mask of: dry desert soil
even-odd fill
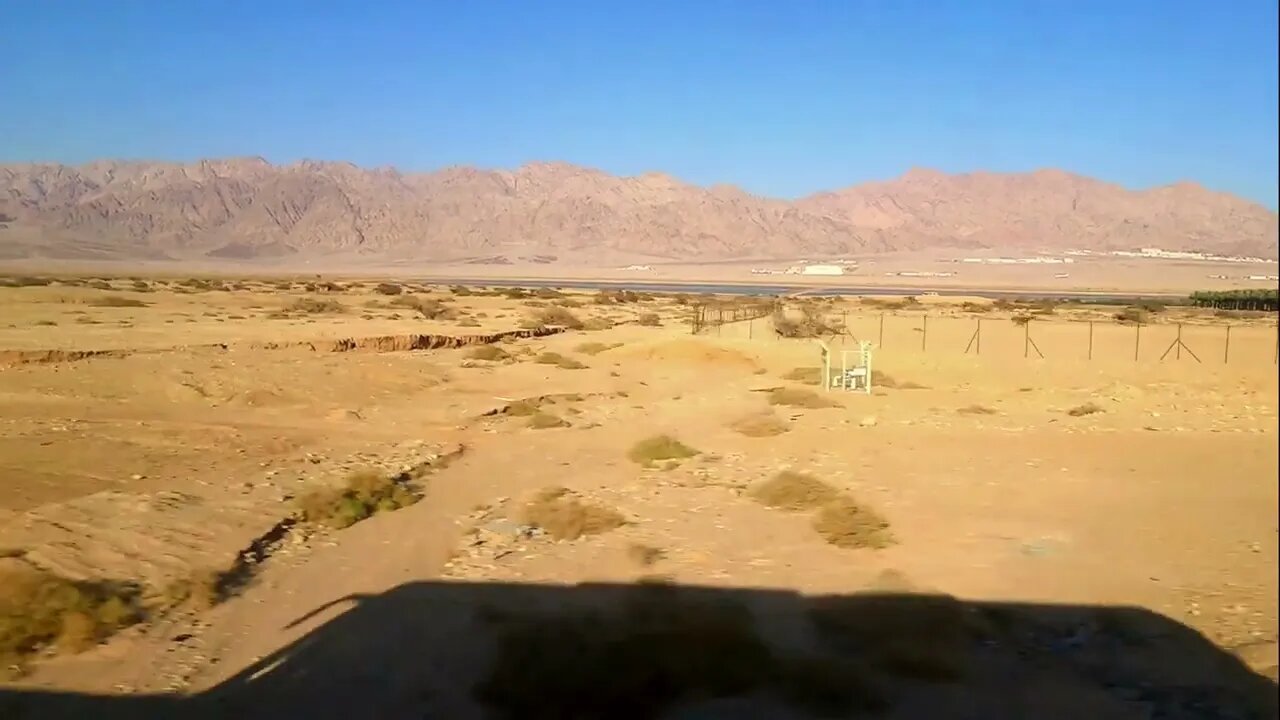
[[[997,306],[976,298],[788,300],[780,317],[763,301],[610,293],[462,291],[406,283],[104,278],[0,289],[0,637],[0,717],[758,718],[777,717],[993,718],[1275,718],[1277,611],[1277,380],[1275,319],[1148,307],[1140,325],[1116,321],[1120,309],[1082,305]],[[874,342],[872,393],[820,389],[819,341],[778,335],[781,324],[825,323],[834,355]],[[696,305],[707,301],[739,320],[691,331]]]

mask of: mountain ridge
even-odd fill
[[[595,259],[622,255],[677,260],[853,255],[944,247],[1010,251],[1113,250],[1151,247],[1276,258],[1278,215],[1261,205],[1183,181],[1138,191],[1049,167],[1025,173],[948,173],[917,167],[894,179],[863,183],[788,201],[756,195],[732,185],[697,186],[656,171],[628,177],[558,161],[529,163],[509,171],[453,166],[426,173],[406,173],[392,167],[364,168],[345,162],[304,160],[278,166],[258,157],[208,158],[187,163],[101,160],[74,166],[52,163],[0,164],[0,259],[30,258],[278,261],[284,258],[347,255],[397,261],[432,261],[501,255]]]

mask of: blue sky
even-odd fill
[[[0,162],[39,160],[77,162],[106,157],[188,160],[200,157],[258,155],[279,163],[311,157],[422,171],[455,164],[510,168],[534,160],[563,160],[626,175],[658,170],[701,185],[727,182],[764,195],[791,197],[897,175],[910,168],[1013,171],[1057,167],[1139,188],[1188,179],[1277,207],[1277,5],[1275,0],[1188,1],[1184,0],[757,1],[739,0],[390,2],[195,0],[14,0],[0,3]]]

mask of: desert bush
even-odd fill
[[[455,311],[443,303],[439,299],[422,297],[414,295],[400,295],[387,302],[387,306],[391,308],[401,308],[413,310],[426,319],[449,319],[455,316]]]
[[[516,288],[503,288],[498,290],[497,294],[506,298],[519,300],[531,297],[531,294],[523,288]]]
[[[365,470],[352,473],[341,487],[329,487],[313,490],[300,498],[298,504],[303,521],[322,524],[337,529],[348,527],[379,512],[395,510],[416,503],[421,498],[398,478],[389,476],[373,470]]]
[[[572,330],[579,330],[584,328],[582,321],[568,309],[559,306],[542,308],[532,315],[533,324],[537,326],[557,326]]]
[[[556,299],[564,297],[564,293],[556,289],[544,287],[533,290],[533,296],[544,299]]]
[[[97,307],[132,308],[148,307],[148,303],[142,301],[138,299],[115,295],[109,295],[89,300],[87,304]]]
[[[485,344],[477,346],[473,348],[468,352],[467,357],[474,360],[493,361],[499,361],[507,359],[511,356],[499,346]]]
[[[980,303],[969,301],[961,303],[960,308],[963,312],[976,313],[986,313],[992,309],[992,305],[984,303]]]
[[[1105,412],[1104,408],[1093,402],[1086,402],[1086,403],[1073,407],[1067,410],[1068,416],[1076,417]]]
[[[147,282],[140,280],[136,280],[131,283],[131,289],[136,292],[152,292],[152,286]]]
[[[530,416],[528,423],[528,427],[532,429],[548,429],[569,427],[570,423],[555,415],[547,412],[540,411]]]
[[[1032,315],[1024,314],[1016,314],[1010,318],[1013,323],[1018,326],[1024,326],[1029,324],[1034,319]]]
[[[645,544],[639,543],[630,543],[627,548],[627,556],[634,562],[643,567],[650,567],[665,558],[665,552],[660,548]]]
[[[587,342],[577,345],[574,349],[579,353],[593,356],[605,351],[613,349],[621,345],[619,344],[609,344],[597,342]]]
[[[889,523],[876,512],[860,504],[848,496],[840,496],[821,507],[813,519],[813,527],[827,542],[841,548],[871,548],[876,549],[886,547],[895,542],[889,530]]]
[[[992,306],[993,309],[1005,311],[1014,309],[1017,307],[1016,303],[1004,298],[1000,298],[993,301]]]
[[[840,332],[841,328],[826,321],[819,307],[807,304],[801,307],[801,314],[799,318],[788,316],[781,308],[772,314],[772,320],[776,334],[786,338],[809,338],[822,337]]]
[[[783,471],[772,478],[757,485],[750,490],[751,497],[765,505],[773,508],[794,511],[813,510],[833,501],[839,496],[837,490],[826,482],[807,474],[791,471]]]
[[[286,313],[311,314],[341,314],[346,312],[347,308],[337,300],[305,297],[296,299],[285,306],[282,311]]]
[[[400,295],[403,291],[402,287],[398,284],[394,283],[383,282],[378,284],[374,287],[374,292],[379,294],[391,296]]]
[[[86,286],[93,289],[104,290],[109,290],[113,289],[111,284],[107,281],[99,279],[90,279],[85,284]]]
[[[959,414],[972,415],[990,415],[998,413],[995,409],[985,406],[977,404],[972,404],[960,408],[955,411]]]
[[[1167,308],[1166,304],[1162,302],[1154,300],[1143,300],[1136,303],[1136,307],[1150,314],[1156,314],[1165,311]]]
[[[0,674],[11,668],[21,671],[25,662],[35,654],[48,650],[70,653],[86,650],[117,631],[142,620],[143,614],[139,589],[131,584],[106,581],[73,581],[11,560],[0,566]]]
[[[815,409],[838,407],[839,403],[809,390],[797,388],[784,388],[773,389],[769,394],[769,403],[775,405]]]
[[[1129,307],[1118,312],[1113,316],[1115,320],[1123,324],[1147,324],[1150,318],[1148,311],[1138,307]]]
[[[639,325],[649,327],[656,327],[661,325],[660,318],[657,313],[641,313],[638,317],[637,321]]]
[[[542,530],[555,540],[575,540],[583,536],[604,533],[627,524],[625,518],[614,509],[584,502],[567,488],[553,487],[540,491],[524,508],[521,516],[524,523]]]
[[[627,457],[632,461],[642,465],[649,466],[655,462],[671,460],[678,461],[699,455],[699,451],[684,444],[675,438],[668,435],[656,435],[637,442],[628,452]]]
[[[542,364],[546,364],[555,365],[560,368],[573,370],[586,368],[586,365],[572,358],[567,357],[555,352],[544,352],[535,357],[535,362]]]
[[[613,321],[606,317],[597,316],[590,318],[583,323],[582,329],[589,331],[599,331],[608,330],[614,327]]]
[[[53,327],[58,325],[57,321],[45,320],[39,320],[34,323],[35,326],[44,326]]]
[[[465,286],[452,286],[448,289],[452,295],[461,297],[470,296],[475,294],[471,289]]]
[[[770,411],[765,411],[744,416],[733,422],[729,427],[742,435],[755,438],[776,436],[789,431],[789,425]]]
[[[555,305],[567,308],[578,308],[582,306],[582,303],[571,298],[562,298],[554,302]]]
[[[162,608],[167,610],[182,609],[200,612],[207,611],[226,599],[229,589],[231,575],[227,571],[210,568],[201,568],[171,582],[163,588],[160,599]]]

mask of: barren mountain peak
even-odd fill
[[[657,171],[628,178],[565,162],[532,162],[507,172],[460,166],[404,176],[393,168],[363,169],[347,162],[308,160],[279,166],[257,157],[205,160],[187,164],[138,161],[101,161],[74,167],[49,163],[0,166],[0,213],[11,219],[0,226],[0,257],[128,258],[165,257],[174,259],[300,257],[357,252],[366,258],[427,259],[490,256],[518,245],[522,253],[588,258],[624,255],[692,259],[845,255],[962,244],[966,247],[1119,249],[1150,246],[1276,257],[1277,214],[1253,203],[1185,182],[1139,192],[1051,168],[1022,174],[980,172],[956,175],[914,167],[896,180],[854,186],[789,202],[758,197],[730,185],[699,188]]]

